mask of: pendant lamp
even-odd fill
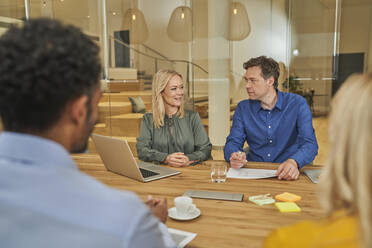
[[[245,6],[242,4],[238,2],[233,2],[231,4],[229,16],[229,34],[228,39],[232,41],[240,41],[246,38],[250,33],[251,29],[250,24]]]
[[[149,35],[148,30],[148,28],[143,14],[139,9],[135,8],[129,8],[125,13],[123,21],[123,29],[128,30],[129,30],[130,43],[133,44],[137,44],[144,43],[147,39]]]
[[[186,6],[180,6],[175,9],[172,13],[167,27],[167,33],[169,37],[173,40],[177,42],[188,42],[192,40],[192,12],[190,8]]]

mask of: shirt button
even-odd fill
[[[272,156],[270,155],[272,154],[267,154],[268,157]]]
[[[270,114],[272,112],[269,111],[268,113]]]
[[[271,125],[269,125],[268,128],[271,128]]]
[[[271,143],[274,141],[270,140],[268,141]]]

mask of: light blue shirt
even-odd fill
[[[78,247],[165,247],[158,221],[134,193],[115,190],[80,172],[68,153],[61,145],[50,140],[30,135],[8,132],[3,132],[0,136],[0,246],[9,248],[16,247],[59,247],[63,248]]]

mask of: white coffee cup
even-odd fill
[[[175,206],[176,208],[177,216],[182,217],[186,217],[190,215],[196,208],[195,204],[192,203],[192,198],[191,198],[187,196],[179,196],[174,199]]]

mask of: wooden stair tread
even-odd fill
[[[126,113],[128,114],[123,114],[112,116],[111,115],[111,119],[142,119],[143,115],[142,113]]]
[[[197,96],[191,97],[191,100],[194,100],[195,103],[203,102],[204,101],[208,101],[208,95],[199,95],[201,96]]]
[[[111,103],[112,102],[129,102],[129,97],[141,97],[145,104],[146,103],[151,103],[152,101],[152,92],[150,91],[120,91],[122,92],[110,93],[104,93],[100,101],[103,102],[108,102],[110,98]]]
[[[130,102],[101,102],[97,105],[101,108],[118,107],[129,107],[127,106],[131,107],[132,106]]]
[[[129,142],[136,142],[137,137],[136,139],[136,137],[124,136],[109,136],[111,137],[120,139],[127,140]]]
[[[107,86],[110,91],[113,92],[137,91],[144,90],[144,81],[142,80],[122,80],[118,81],[111,81],[107,83]]]
[[[98,123],[94,126],[93,133],[95,133],[103,135],[107,135],[108,133],[108,129],[106,128],[106,124],[104,123]]]
[[[202,118],[204,119],[200,119],[202,120],[202,124],[206,127],[209,126],[209,119],[207,118]],[[232,120],[230,120],[230,128],[232,125]]]
[[[123,79],[121,80],[111,80],[108,82],[106,83],[110,84],[115,83],[113,84],[118,83],[138,83],[142,80],[138,79]]]
[[[96,123],[94,127],[102,128],[103,126],[105,129],[106,125],[105,123],[97,123],[97,125]]]

